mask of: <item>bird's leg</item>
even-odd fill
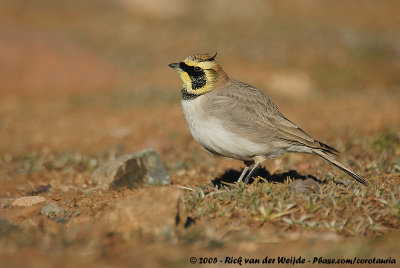
[[[243,182],[242,181],[245,175],[249,168],[250,167],[246,165],[241,174],[238,180],[237,179],[237,183]]]
[[[246,183],[248,183],[254,172],[258,166],[259,166],[260,162],[255,162],[254,166],[253,167],[249,173],[246,177],[244,181]]]
[[[252,161],[244,161],[245,167],[242,172],[238,180],[237,179],[237,183],[242,182],[242,181],[248,170],[250,166],[254,164],[254,162]]]

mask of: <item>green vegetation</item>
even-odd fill
[[[220,189],[211,188],[209,185],[186,191],[185,202],[188,212],[199,218],[205,218],[209,220],[220,218],[226,218],[237,221],[241,218],[237,216],[249,215],[250,222],[257,223],[270,222],[281,228],[290,230],[303,229],[319,232],[328,230],[347,236],[379,235],[399,228],[400,206],[400,188],[398,184],[391,184],[386,179],[380,178],[373,181],[373,186],[368,188],[359,185],[355,183],[346,186],[330,182],[322,186],[322,193],[309,192],[303,195],[289,190],[290,178],[284,183],[277,183],[269,182],[263,178],[259,177],[252,185],[236,184],[230,184]]]

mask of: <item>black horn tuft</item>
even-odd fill
[[[215,55],[203,61],[213,61],[216,56],[217,56],[217,52],[216,51]]]

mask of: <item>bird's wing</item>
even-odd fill
[[[281,138],[284,137],[289,140],[314,149],[319,149],[326,153],[336,156],[340,153],[334,148],[312,138],[305,132],[300,128],[289,120],[284,117],[284,120],[280,120],[277,122],[279,131]]]
[[[230,82],[227,87],[221,88],[210,92],[205,100],[205,104],[207,108],[207,113],[211,116],[224,119],[220,121],[224,124],[224,127],[235,133],[248,137],[256,142],[263,142],[262,139],[268,139],[275,137],[277,134],[277,129],[274,122],[272,113],[266,113],[266,111],[277,111],[279,110],[267,106],[274,105],[267,97],[257,90],[245,84],[238,85],[238,84]]]
[[[328,146],[313,139],[300,128],[283,116],[271,99],[266,96],[259,90],[249,85],[237,81],[231,80],[225,87],[212,91],[207,101],[206,105],[209,107],[208,112],[218,118],[224,118],[225,127],[238,134],[245,135],[255,142],[275,142],[278,147],[289,147],[293,145],[304,146],[311,148],[321,149],[328,153],[336,154],[336,150]]]

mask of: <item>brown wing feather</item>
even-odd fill
[[[231,80],[224,86],[211,92],[206,104],[209,105],[208,111],[212,111],[217,118],[224,118],[226,125],[232,131],[244,134],[252,140],[256,142],[275,142],[276,146],[284,148],[293,145],[305,146],[311,148],[319,149],[329,154],[335,155],[339,154],[337,150],[327,145],[315,140],[288,119],[284,117],[272,100],[266,96],[259,90],[250,85],[235,80]]]
[[[273,118],[282,116],[279,111],[269,98],[268,98],[258,90],[246,84],[232,80],[223,87],[215,90],[207,94],[204,105],[206,106],[207,112],[210,116],[214,116],[218,118],[224,118],[223,122],[226,128],[230,129],[232,132],[241,134],[256,142],[262,143],[270,141],[278,135],[276,127]]]
[[[286,120],[278,122],[277,124],[279,132],[281,135],[291,140],[299,143],[308,147],[315,149],[319,149],[325,152],[326,153],[331,154],[335,156],[339,156],[339,151],[334,148],[323,143],[313,139],[309,135],[296,125],[287,119],[285,118]]]

